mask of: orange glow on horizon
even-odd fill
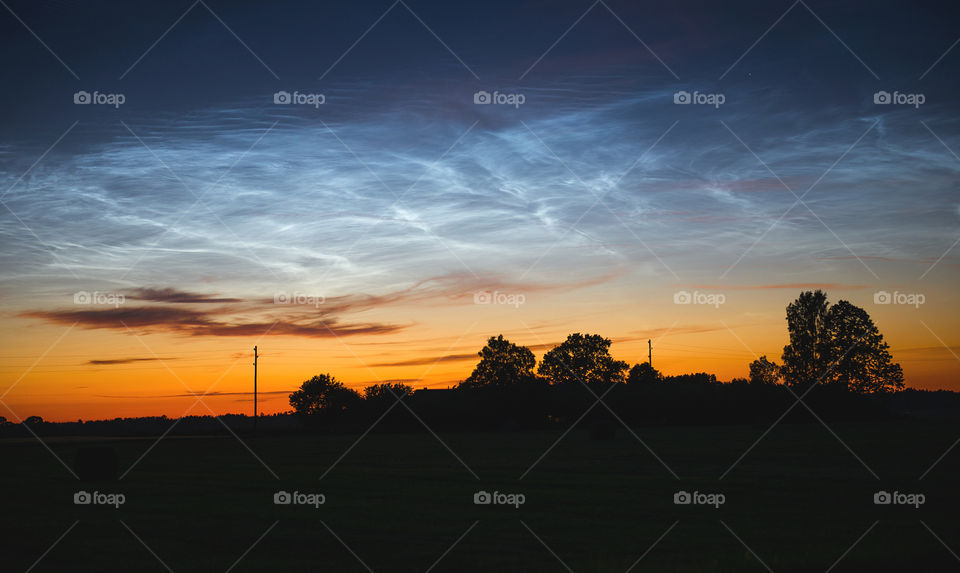
[[[9,410],[0,413],[11,421],[35,414],[52,421],[107,419],[119,417],[252,413],[252,347],[260,347],[258,383],[261,414],[290,411],[287,395],[314,374],[330,373],[356,390],[383,380],[399,380],[416,388],[452,386],[469,375],[477,360],[476,355],[488,337],[502,333],[513,342],[533,348],[538,360],[546,350],[574,331],[598,333],[615,341],[610,350],[615,358],[633,364],[646,361],[648,337],[654,339],[653,364],[665,375],[705,371],[724,381],[747,375],[747,365],[759,354],[778,361],[787,338],[782,308],[797,295],[794,291],[731,292],[721,308],[698,308],[665,304],[642,312],[616,304],[596,305],[580,291],[562,296],[564,307],[582,320],[557,320],[551,311],[558,300],[529,300],[524,307],[469,306],[417,309],[418,326],[397,333],[325,338],[268,335],[264,337],[189,337],[167,333],[139,334],[103,329],[68,328],[22,318],[8,321],[6,348],[17,350],[4,356],[1,384]],[[890,345],[895,360],[901,362],[909,388],[959,390],[960,363],[946,346],[960,338],[949,312],[921,309],[870,306],[867,292],[831,297],[832,302],[844,297],[868,309]],[[398,323],[410,323],[404,314],[394,310],[379,318]],[[195,396],[207,392],[199,404]]]

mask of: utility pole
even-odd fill
[[[254,417],[253,424],[254,430],[256,430],[258,413],[257,402],[257,362],[258,358],[257,347],[256,345],[254,348],[254,357],[255,357],[253,365],[254,365]]]
[[[649,338],[648,341],[648,363],[652,369],[652,342]]]

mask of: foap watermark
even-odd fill
[[[690,304],[707,305],[713,306],[716,308],[725,303],[726,298],[724,294],[720,293],[704,293],[697,291],[691,292],[683,290],[674,293],[673,298],[674,304],[682,304],[686,305]]]
[[[78,291],[73,294],[74,304],[83,305],[112,305],[116,308],[125,303],[125,296],[120,293],[104,292],[96,291],[92,292],[84,291]]]
[[[526,502],[525,494],[519,493],[504,493],[496,491],[490,492],[481,490],[473,494],[473,503],[476,505],[510,505],[517,509]]]
[[[325,303],[325,297],[321,295],[314,295],[297,292],[289,293],[285,291],[279,291],[274,296],[274,304],[303,305],[311,305],[316,308]]]
[[[698,91],[690,92],[681,90],[673,93],[673,100],[674,104],[683,105],[687,105],[691,104],[698,105],[712,105],[716,109],[725,103],[725,95],[721,93],[702,93]]]
[[[274,93],[273,98],[274,105],[311,105],[316,108],[325,103],[325,95],[317,93],[302,93],[298,91],[290,92],[281,90]]]
[[[516,308],[525,303],[525,295],[516,293],[505,293],[497,291],[479,291],[474,293],[474,304],[494,304],[511,305]]]
[[[125,503],[126,499],[125,495],[121,493],[107,493],[95,491],[89,492],[82,490],[74,493],[73,499],[74,505],[107,505],[117,508]]]
[[[873,503],[876,505],[909,505],[917,508],[925,503],[926,499],[924,494],[920,493],[904,493],[896,491],[890,492],[881,490],[873,494]]]
[[[125,103],[126,99],[124,94],[120,93],[102,93],[98,91],[90,92],[81,90],[74,93],[73,98],[74,105],[111,105],[118,108]]]
[[[511,105],[517,108],[525,103],[525,94],[503,93],[496,91],[492,93],[481,90],[474,93],[473,100],[474,104],[479,105],[487,105],[491,104],[500,105]]]
[[[926,98],[924,94],[908,93],[902,93],[898,91],[890,92],[881,90],[876,92],[873,97],[874,104],[881,105],[911,105],[917,108],[925,103]]]
[[[320,493],[305,493],[297,491],[289,492],[281,490],[274,493],[273,500],[275,505],[308,505],[318,509],[320,505],[325,504],[326,498],[324,494]]]
[[[902,293],[898,291],[890,292],[881,290],[874,293],[874,303],[882,305],[894,304],[903,305],[910,305],[916,308],[925,303],[925,295],[921,293]]]
[[[725,495],[721,493],[702,493],[698,491],[689,492],[681,490],[673,494],[673,501],[675,505],[709,505],[717,508],[725,503]]]

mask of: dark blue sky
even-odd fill
[[[549,114],[556,106],[599,104],[640,94],[691,87],[727,93],[729,107],[748,114],[751,108],[786,114],[830,107],[866,114],[871,94],[885,86],[929,94],[927,110],[949,105],[956,82],[951,54],[923,79],[918,79],[955,41],[960,19],[940,2],[809,3],[796,5],[783,17],[791,2],[742,2],[727,6],[694,2],[596,3],[584,2],[413,2],[396,5],[347,55],[343,54],[392,4],[388,2],[341,3],[241,2],[197,4],[184,16],[191,2],[139,3],[11,2],[7,5],[63,61],[63,65],[6,9],[0,21],[3,52],[2,66],[4,130],[8,136],[42,139],[38,123],[56,134],[60,122],[77,119],[77,111],[61,93],[87,86],[128,95],[122,114],[80,116],[91,122],[118,116],[143,119],[243,106],[246,114],[265,121],[277,111],[260,104],[263,95],[288,86],[324,92],[340,104],[324,110],[325,119],[364,110],[421,109],[456,113],[457,91],[492,87],[545,90],[550,97],[529,98],[530,114]],[[775,27],[744,56],[748,48],[782,15]],[[161,41],[156,40],[183,16]]]

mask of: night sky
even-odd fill
[[[957,282],[960,259],[960,127],[957,111],[960,18],[937,2],[745,2],[436,2],[295,3],[7,1],[0,10],[0,193],[0,307],[3,399],[16,414],[68,419],[139,414],[182,415],[192,392],[211,391],[220,412],[246,410],[252,345],[263,351],[264,411],[286,410],[285,393],[313,374],[330,371],[354,386],[396,378],[418,386],[448,386],[467,376],[485,339],[500,333],[541,353],[571,332],[596,332],[613,339],[613,356],[633,363],[646,359],[647,339],[655,339],[655,365],[668,373],[707,371],[729,381],[760,353],[778,360],[786,338],[783,308],[804,289],[818,288],[867,308],[888,340],[910,386],[958,390]],[[105,103],[74,103],[81,90]],[[693,293],[693,304],[674,304],[677,293]],[[481,90],[500,101],[474,103]],[[284,105],[282,91],[301,99]]]

